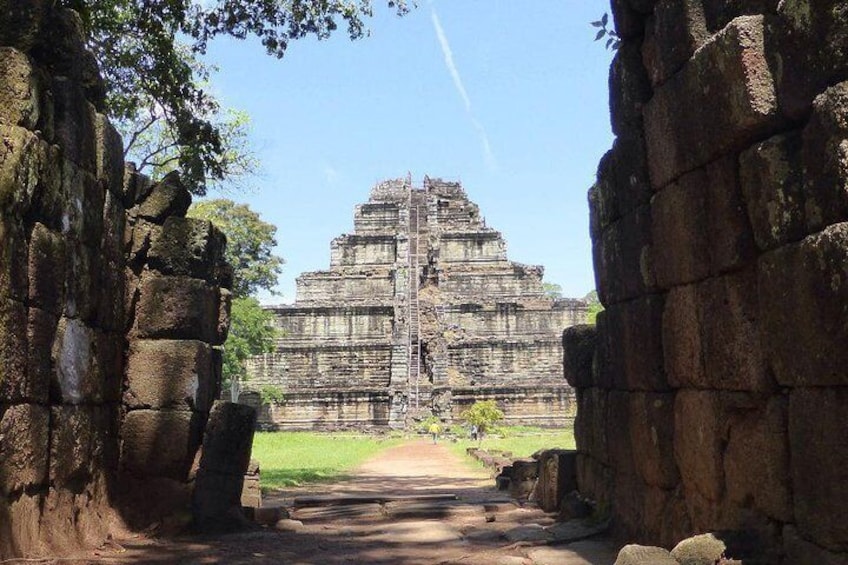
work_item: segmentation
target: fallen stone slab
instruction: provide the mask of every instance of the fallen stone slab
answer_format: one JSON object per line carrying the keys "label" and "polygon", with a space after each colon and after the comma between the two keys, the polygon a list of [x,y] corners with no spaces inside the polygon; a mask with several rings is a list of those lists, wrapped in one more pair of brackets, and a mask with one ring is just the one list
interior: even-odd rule
{"label": "fallen stone slab", "polygon": [[452,493],[438,493],[436,494],[406,495],[321,495],[301,497],[294,498],[293,503],[295,507],[323,506],[348,505],[375,503],[385,503],[395,501],[426,501],[449,500],[457,500],[457,495]]}
{"label": "fallen stone slab", "polygon": [[482,515],[486,512],[483,506],[477,505],[459,504],[453,501],[439,501],[431,503],[423,502],[415,502],[411,503],[403,501],[388,502],[384,507],[384,511],[387,516],[397,519],[435,519],[462,516],[477,515]]}
{"label": "fallen stone slab", "polygon": [[539,524],[526,524],[511,529],[504,532],[504,537],[509,541],[514,543],[519,542],[538,542],[547,543],[553,540],[553,535],[543,526]]}
{"label": "fallen stone slab", "polygon": [[572,520],[559,523],[545,528],[553,537],[551,544],[568,544],[577,541],[583,540],[606,532],[609,528],[609,522],[607,521],[600,523],[591,523],[581,520]]}

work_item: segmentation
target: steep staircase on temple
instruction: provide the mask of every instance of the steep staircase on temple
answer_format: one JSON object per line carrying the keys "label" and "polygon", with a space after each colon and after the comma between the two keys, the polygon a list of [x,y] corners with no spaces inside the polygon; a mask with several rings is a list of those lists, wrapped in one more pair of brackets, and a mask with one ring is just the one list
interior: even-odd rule
{"label": "steep staircase on temple", "polygon": [[412,415],[416,415],[422,405],[427,405],[421,402],[421,386],[420,377],[422,362],[421,354],[419,289],[420,283],[420,249],[421,213],[426,211],[423,191],[414,190],[410,184],[409,205],[409,236],[408,269],[409,282],[408,291],[408,349],[409,353],[408,364],[409,408]]}

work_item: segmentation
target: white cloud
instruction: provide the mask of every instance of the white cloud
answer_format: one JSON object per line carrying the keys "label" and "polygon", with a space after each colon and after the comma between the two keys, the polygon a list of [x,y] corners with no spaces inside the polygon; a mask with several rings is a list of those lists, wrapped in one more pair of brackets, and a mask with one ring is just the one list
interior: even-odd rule
{"label": "white cloud", "polygon": [[483,151],[486,162],[490,169],[497,170],[497,161],[492,151],[486,130],[473,113],[471,101],[453,57],[453,53],[449,42],[437,14],[431,4],[431,18],[436,35],[441,48],[447,70],[451,76],[457,91],[463,102],[469,118],[473,126],[480,136]]}

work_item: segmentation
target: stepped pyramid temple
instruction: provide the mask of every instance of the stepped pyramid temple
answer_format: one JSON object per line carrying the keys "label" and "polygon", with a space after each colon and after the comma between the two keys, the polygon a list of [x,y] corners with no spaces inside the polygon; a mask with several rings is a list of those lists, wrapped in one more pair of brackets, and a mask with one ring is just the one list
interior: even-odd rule
{"label": "stepped pyramid temple", "polygon": [[257,390],[270,385],[282,390],[283,402],[261,406],[260,426],[273,428],[400,427],[431,413],[449,422],[477,400],[496,399],[510,424],[559,425],[574,416],[574,394],[563,378],[561,333],[565,328],[585,321],[586,307],[581,300],[549,298],[542,289],[543,268],[508,261],[503,236],[488,226],[459,183],[425,177],[423,188],[413,187],[410,179],[390,180],[374,186],[369,201],[355,207],[354,232],[332,240],[330,270],[302,274],[297,280],[296,304],[272,307],[281,333],[274,352],[250,360],[248,387],[240,401],[259,404]]}

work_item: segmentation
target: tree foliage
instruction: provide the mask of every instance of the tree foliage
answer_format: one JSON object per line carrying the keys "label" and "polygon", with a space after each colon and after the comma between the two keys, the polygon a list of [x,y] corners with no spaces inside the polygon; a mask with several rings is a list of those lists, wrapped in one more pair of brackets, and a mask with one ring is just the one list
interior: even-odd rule
{"label": "tree foliage", "polygon": [[604,308],[599,299],[597,291],[593,290],[586,295],[582,300],[588,305],[587,318],[587,323],[592,324],[596,323],[597,316]]}
{"label": "tree foliage", "polygon": [[595,41],[598,41],[605,37],[607,38],[605,46],[608,49],[613,50],[617,50],[620,46],[621,39],[614,27],[607,27],[611,24],[608,13],[604,13],[599,20],[591,22],[592,27],[599,28],[595,37]]}
{"label": "tree foliage", "polygon": [[218,227],[227,236],[226,259],[234,270],[233,295],[237,297],[247,297],[262,289],[273,292],[284,263],[282,258],[274,254],[276,226],[263,221],[260,215],[244,204],[238,204],[228,199],[212,199],[194,203],[189,210],[188,216],[208,220]]}
{"label": "tree foliage", "polygon": [[548,282],[544,282],[542,286],[543,286],[543,291],[546,296],[553,299],[557,299],[562,298],[562,288],[560,284]]}
{"label": "tree foliage", "polygon": [[477,401],[471,406],[462,412],[459,416],[468,424],[476,427],[481,435],[491,430],[499,422],[504,418],[504,413],[499,409],[495,400],[484,400],[482,401]]}
{"label": "tree foliage", "polygon": [[[349,37],[354,40],[367,34],[365,20],[373,14],[372,0],[218,0],[214,2],[193,0],[55,0],[59,5],[75,9],[81,16],[88,35],[89,47],[99,62],[106,86],[108,112],[119,123],[142,130],[152,119],[167,136],[162,151],[152,157],[161,158],[167,150],[172,150],[165,164],[179,166],[185,183],[197,194],[204,194],[210,182],[223,180],[232,170],[232,160],[228,158],[228,142],[219,104],[205,86],[210,72],[199,61],[210,41],[219,36],[257,37],[270,55],[282,57],[291,41],[311,35],[321,39],[329,37],[341,25],[346,25]],[[401,15],[407,11],[405,0],[387,0],[387,5]]]}
{"label": "tree foliage", "polygon": [[273,324],[274,317],[271,311],[263,309],[257,299],[250,297],[239,297],[233,299],[231,313],[231,325],[228,338],[224,345],[223,356],[223,376],[225,382],[244,381],[246,376],[246,370],[245,363],[249,357],[272,352],[274,348],[274,342],[277,332]]}

